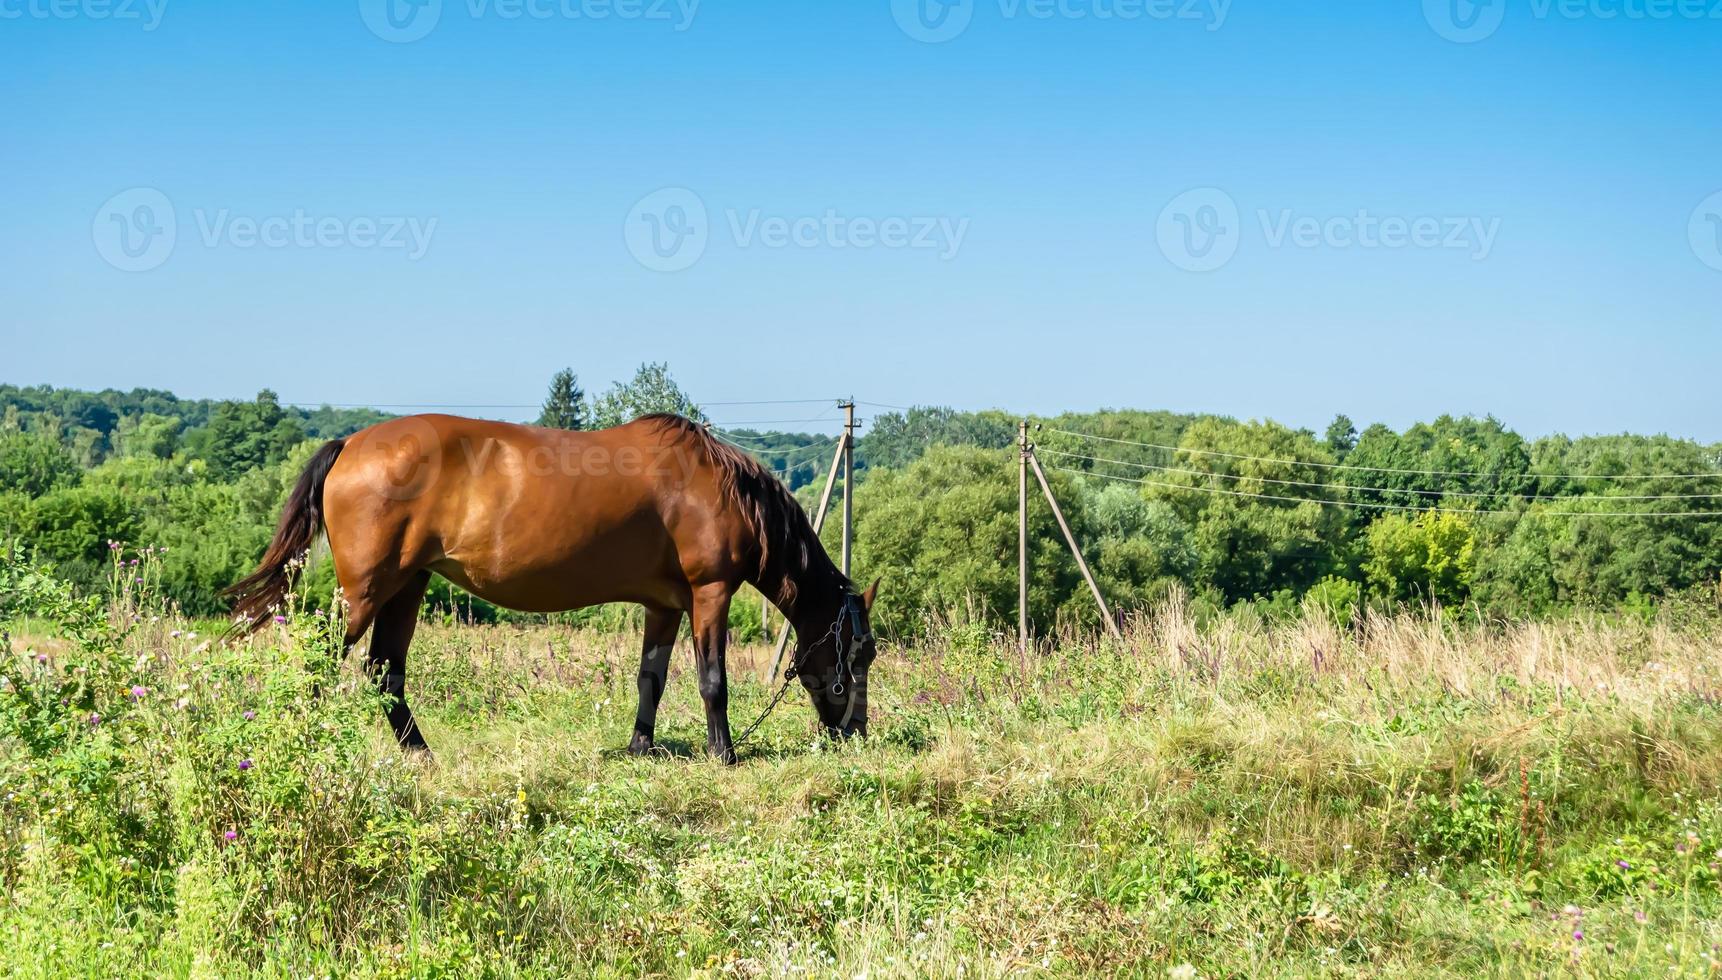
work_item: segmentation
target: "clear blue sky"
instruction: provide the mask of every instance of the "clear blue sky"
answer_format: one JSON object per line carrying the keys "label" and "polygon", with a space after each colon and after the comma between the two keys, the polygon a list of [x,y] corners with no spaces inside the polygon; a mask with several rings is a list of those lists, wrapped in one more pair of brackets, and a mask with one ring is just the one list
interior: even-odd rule
{"label": "clear blue sky", "polygon": [[[0,0],[0,215],[0,381],[84,387],[159,387],[190,396],[245,397],[266,385],[297,402],[505,403],[537,401],[552,370],[571,364],[590,390],[661,359],[699,400],[827,397],[1043,412],[1110,406],[1204,410],[1320,427],[1336,412],[1399,426],[1443,412],[1494,413],[1527,434],[1637,430],[1722,440],[1722,268],[1709,232],[1721,233],[1722,135],[1722,20],[1603,15],[1675,0],[1597,0],[1573,7],[1515,0],[1460,11],[1494,32],[1469,44],[1443,38],[1444,1],[1320,3],[1184,0],[988,0],[913,11],[912,0],[797,3],[669,0],[533,0],[529,17],[516,0],[449,0],[393,19],[424,37],[397,44],[380,3],[168,0],[158,16],[139,0]],[[1235,255],[1211,272],[1190,272],[1165,251],[1165,228],[1213,227],[1216,212],[1162,213],[1192,188],[1217,188],[1237,208]],[[160,191],[177,235],[147,272],[114,267],[114,235],[149,231],[133,187]],[[641,245],[699,219],[642,199],[665,187],[690,189],[707,214],[691,266],[663,272]],[[1358,216],[1459,222],[1459,247],[1364,248],[1355,243]],[[326,235],[259,247],[232,221],[294,218],[332,223]],[[396,218],[435,223],[424,250],[368,245]],[[802,245],[765,245],[770,217],[814,219]],[[895,217],[938,248],[890,247],[871,240]],[[724,422],[802,414],[766,407],[713,413]],[[1305,248],[1287,219],[1331,229]],[[913,38],[967,21],[949,41]],[[138,18],[96,17],[113,2]]]}

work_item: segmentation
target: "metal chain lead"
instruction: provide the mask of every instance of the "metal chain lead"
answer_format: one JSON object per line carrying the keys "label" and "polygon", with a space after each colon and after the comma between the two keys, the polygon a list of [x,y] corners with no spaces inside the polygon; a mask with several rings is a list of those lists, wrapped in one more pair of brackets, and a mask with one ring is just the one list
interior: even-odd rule
{"label": "metal chain lead", "polygon": [[[785,669],[782,684],[755,720],[743,730],[741,734],[732,740],[732,749],[740,746],[755,732],[786,695],[792,681],[797,677],[803,658],[818,644],[811,644],[801,650]],[[841,634],[844,615],[852,612],[848,599],[828,631],[827,635],[832,641],[838,669],[838,677],[834,684],[833,693],[842,694],[842,676],[849,671],[841,642]]]}

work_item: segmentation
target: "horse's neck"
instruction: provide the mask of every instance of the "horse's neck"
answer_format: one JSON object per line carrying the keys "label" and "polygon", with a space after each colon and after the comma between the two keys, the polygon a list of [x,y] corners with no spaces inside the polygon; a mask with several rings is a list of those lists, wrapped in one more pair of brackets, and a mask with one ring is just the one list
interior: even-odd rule
{"label": "horse's neck", "polygon": [[[778,576],[770,588],[761,590],[771,596],[797,633],[828,628],[842,604],[843,592],[841,575],[826,557],[820,555],[815,560],[814,567],[794,577],[793,588],[782,588],[788,576]],[[793,595],[788,601],[777,601],[779,596]]]}

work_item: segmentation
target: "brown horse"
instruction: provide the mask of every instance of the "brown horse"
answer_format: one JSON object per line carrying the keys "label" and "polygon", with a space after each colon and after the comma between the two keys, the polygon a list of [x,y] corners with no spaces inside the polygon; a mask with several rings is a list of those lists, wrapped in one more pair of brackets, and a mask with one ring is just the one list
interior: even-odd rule
{"label": "brown horse", "polygon": [[240,629],[254,630],[267,621],[291,588],[297,561],[324,530],[349,609],[345,640],[349,649],[374,628],[367,660],[381,690],[391,697],[387,717],[403,747],[426,748],[404,696],[406,655],[432,571],[490,602],[521,611],[550,612],[612,602],[639,602],[646,610],[632,753],[652,751],[656,714],[683,613],[690,614],[694,657],[707,721],[707,750],[728,763],[736,760],[729,726],[725,652],[729,606],[741,583],[752,583],[780,608],[798,638],[792,663],[826,729],[836,735],[865,734],[867,673],[876,653],[868,616],[878,583],[859,594],[831,561],[800,506],[784,486],[757,462],[681,416],[651,415],[608,430],[578,432],[426,414],[390,420],[319,448],[296,483],[259,570],[230,588]]}

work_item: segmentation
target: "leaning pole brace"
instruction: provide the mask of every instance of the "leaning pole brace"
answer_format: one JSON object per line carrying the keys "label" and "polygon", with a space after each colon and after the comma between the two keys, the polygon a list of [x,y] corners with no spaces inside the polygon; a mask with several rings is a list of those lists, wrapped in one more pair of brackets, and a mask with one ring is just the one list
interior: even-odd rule
{"label": "leaning pole brace", "polygon": [[1122,640],[1122,636],[1109,610],[1058,504],[1034,452],[1034,448],[1031,443],[1026,450],[1027,459],[1041,487],[1080,570],[1096,601],[1108,630],[1115,639]]}
{"label": "leaning pole brace", "polygon": [[[847,439],[840,439],[828,469],[828,476],[811,525],[816,536],[821,531],[836,481],[839,466],[845,454]],[[775,652],[762,676],[762,683],[769,684],[776,677],[784,655],[792,629],[786,617],[784,626],[777,640]]]}

